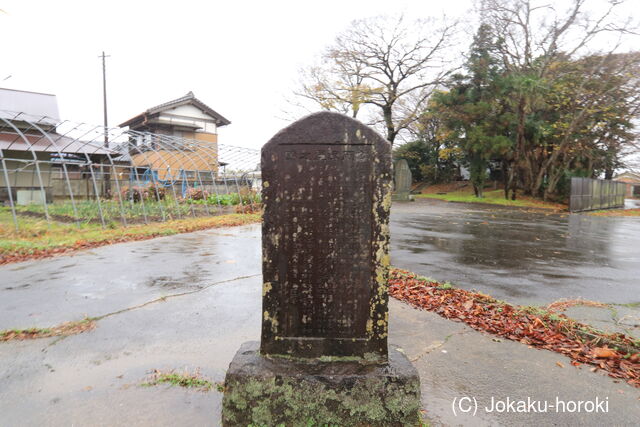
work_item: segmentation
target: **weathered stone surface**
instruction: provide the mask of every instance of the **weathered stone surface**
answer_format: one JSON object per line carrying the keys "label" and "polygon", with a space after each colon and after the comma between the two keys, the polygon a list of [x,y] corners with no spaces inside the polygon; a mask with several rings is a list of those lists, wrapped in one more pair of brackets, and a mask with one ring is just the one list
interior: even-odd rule
{"label": "weathered stone surface", "polygon": [[246,343],[236,355],[226,375],[223,405],[223,424],[227,426],[298,426],[317,425],[368,426],[417,425],[419,421],[419,377],[407,359],[396,351],[389,356],[387,346],[388,320],[389,213],[391,197],[391,148],[389,143],[371,129],[348,117],[334,113],[324,112],[311,115],[282,130],[263,147],[261,166],[263,185],[262,199],[265,206],[262,237],[263,255],[263,303],[261,343]]}
{"label": "weathered stone surface", "polygon": [[394,180],[393,201],[408,201],[412,200],[410,193],[412,181],[412,175],[408,163],[406,159],[399,159],[394,164]]}
{"label": "weathered stone surface", "polygon": [[295,357],[345,356],[371,357],[385,359],[387,354],[387,284],[389,231],[388,224],[391,190],[391,145],[373,130],[346,116],[337,113],[323,112],[307,116],[279,132],[262,149],[263,202],[265,206],[263,229],[263,324],[260,351],[266,355],[280,354]]}
{"label": "weathered stone surface", "polygon": [[263,356],[259,353],[257,342],[244,343],[234,358],[227,373],[223,403],[223,426],[274,426],[278,425],[291,426],[326,425],[355,426],[419,426],[420,385],[417,372],[404,355],[393,349],[389,354],[388,363],[367,363],[363,361],[333,361],[330,357],[306,361]]}

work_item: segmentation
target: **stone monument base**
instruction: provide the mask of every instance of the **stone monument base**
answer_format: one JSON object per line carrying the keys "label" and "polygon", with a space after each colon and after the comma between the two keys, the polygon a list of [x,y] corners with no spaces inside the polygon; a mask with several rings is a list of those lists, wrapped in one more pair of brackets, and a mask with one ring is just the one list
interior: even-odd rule
{"label": "stone monument base", "polygon": [[409,193],[411,192],[394,192],[396,193],[392,193],[392,201],[414,201],[414,197]]}
{"label": "stone monument base", "polygon": [[278,357],[265,357],[259,354],[259,342],[248,342],[243,344],[235,356],[226,375],[222,414],[223,426],[275,426],[281,424],[287,426],[329,425],[352,426],[417,426],[420,422],[420,387],[418,373],[405,356],[396,350],[390,349],[388,363],[378,364],[348,360],[316,359],[302,362]]}

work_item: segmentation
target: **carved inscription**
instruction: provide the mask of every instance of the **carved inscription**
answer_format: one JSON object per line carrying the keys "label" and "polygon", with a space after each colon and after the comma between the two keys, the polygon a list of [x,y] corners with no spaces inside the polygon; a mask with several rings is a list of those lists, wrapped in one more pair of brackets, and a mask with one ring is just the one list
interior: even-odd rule
{"label": "carved inscription", "polygon": [[261,165],[263,184],[262,198],[265,208],[263,220],[263,303],[261,353],[268,355],[287,355],[295,357],[346,356],[362,357],[367,354],[383,359],[387,357],[387,308],[388,222],[391,180],[390,144],[372,130],[351,118],[334,113],[322,112],[307,117],[280,131],[263,147]]}
{"label": "carved inscription", "polygon": [[280,272],[280,300],[292,309],[280,311],[279,320],[282,336],[316,337],[364,337],[366,330],[366,315],[368,311],[369,291],[373,273],[371,265],[371,236],[372,162],[371,147],[366,145],[327,146],[310,144],[296,146],[284,146],[280,148],[284,162],[281,169],[286,171],[282,184],[276,191],[281,200],[283,235],[289,237],[281,244],[284,252],[292,255],[287,264]]}

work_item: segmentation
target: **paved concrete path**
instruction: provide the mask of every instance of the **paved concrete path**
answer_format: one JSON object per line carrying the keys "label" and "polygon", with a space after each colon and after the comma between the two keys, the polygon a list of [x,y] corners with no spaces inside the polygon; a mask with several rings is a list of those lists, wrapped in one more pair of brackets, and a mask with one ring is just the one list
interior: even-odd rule
{"label": "paved concrete path", "polygon": [[596,217],[583,214],[556,214],[541,210],[514,210],[496,206],[451,203],[427,199],[419,199],[415,202],[394,204],[391,217],[392,251],[391,256],[393,265],[442,281],[449,281],[465,289],[481,291],[499,299],[522,305],[545,305],[560,299],[584,299],[611,304],[609,308],[577,307],[567,310],[566,315],[608,332],[621,332],[640,340],[640,217]]}
{"label": "paved concrete path", "polygon": [[[99,321],[96,330],[70,337],[0,343],[0,426],[47,425],[94,425],[219,426],[221,395],[217,390],[206,393],[170,387],[139,387],[152,370],[197,369],[214,381],[222,381],[228,364],[243,341],[259,339],[261,294],[259,225],[213,230],[104,247],[69,256],[0,267],[0,329],[50,326],[65,321],[119,312]],[[640,425],[640,391],[600,374],[572,367],[567,358],[555,353],[533,349],[515,342],[503,341],[427,312],[416,310],[392,299],[390,306],[390,343],[404,350],[421,374],[424,409],[436,425]],[[536,414],[486,412],[491,399],[536,399],[555,404],[557,398],[565,401],[607,399],[608,413],[557,414],[555,410]],[[453,398],[474,397],[480,405],[476,416],[452,413]]]}

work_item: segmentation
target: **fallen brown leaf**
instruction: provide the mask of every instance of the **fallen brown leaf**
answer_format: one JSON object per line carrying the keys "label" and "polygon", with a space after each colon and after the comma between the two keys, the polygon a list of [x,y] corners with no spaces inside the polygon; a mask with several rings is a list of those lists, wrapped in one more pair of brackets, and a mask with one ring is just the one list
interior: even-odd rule
{"label": "fallen brown leaf", "polygon": [[613,358],[617,356],[616,352],[609,349],[605,347],[600,347],[593,349],[593,353],[594,357],[599,358]]}

